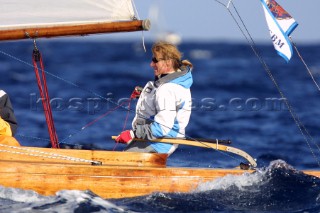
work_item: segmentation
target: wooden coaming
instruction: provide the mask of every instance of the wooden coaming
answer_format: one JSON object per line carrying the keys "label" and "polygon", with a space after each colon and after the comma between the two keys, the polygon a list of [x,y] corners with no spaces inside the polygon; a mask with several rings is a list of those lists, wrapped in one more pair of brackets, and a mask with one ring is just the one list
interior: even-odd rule
{"label": "wooden coaming", "polygon": [[[0,159],[8,161],[34,162],[51,163],[76,164],[84,164],[88,165],[92,163],[88,162],[89,161],[98,161],[102,163],[102,165],[135,166],[142,167],[165,167],[167,160],[167,154],[138,153],[134,152],[109,151],[87,150],[65,149],[44,148],[32,147],[19,146],[19,144],[15,138],[6,136],[0,136]],[[80,161],[85,159],[86,161]]]}

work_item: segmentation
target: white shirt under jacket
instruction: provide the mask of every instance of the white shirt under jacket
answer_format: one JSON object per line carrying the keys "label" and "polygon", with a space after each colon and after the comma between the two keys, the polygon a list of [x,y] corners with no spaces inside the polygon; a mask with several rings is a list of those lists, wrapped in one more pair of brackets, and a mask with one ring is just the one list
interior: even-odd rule
{"label": "white shirt under jacket", "polygon": [[[192,102],[190,88],[193,82],[193,80],[190,67],[188,67],[185,71],[177,72],[167,75],[155,81],[149,81],[145,86],[136,105],[136,114],[132,124],[135,135],[138,138],[149,140],[157,138],[170,137],[185,137],[185,129],[190,119]],[[177,147],[177,145],[154,142],[150,145],[159,153],[166,153],[171,154]]]}

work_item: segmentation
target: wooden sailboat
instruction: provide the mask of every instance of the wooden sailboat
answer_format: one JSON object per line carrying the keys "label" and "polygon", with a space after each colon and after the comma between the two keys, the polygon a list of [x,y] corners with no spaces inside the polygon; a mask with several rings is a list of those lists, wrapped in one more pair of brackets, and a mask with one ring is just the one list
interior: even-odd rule
{"label": "wooden sailboat", "polygon": [[[0,167],[0,183],[2,186],[33,190],[44,195],[53,195],[58,191],[66,189],[89,190],[103,198],[112,198],[129,197],[149,194],[155,192],[189,192],[195,189],[199,184],[204,183],[229,174],[236,175],[240,175],[246,172],[254,172],[254,170],[245,170],[240,168],[230,169],[180,168],[166,167],[167,158],[166,154],[123,152],[67,149],[57,149],[30,147],[23,147],[12,137],[4,136],[0,136],[0,150],[1,154]],[[256,166],[255,162],[251,156],[241,150],[223,145],[219,145],[203,142],[201,146],[208,147],[215,147],[221,150],[232,152],[241,155]],[[196,145],[197,144],[186,140],[180,140],[175,143]],[[173,140],[169,140],[162,139],[162,142],[168,142]]]}
{"label": "wooden sailboat", "polygon": [[[200,184],[220,178],[229,175],[240,175],[255,172],[254,168],[247,168],[239,167],[231,169],[189,168],[166,167],[167,158],[167,154],[120,152],[108,151],[57,149],[30,147],[21,147],[13,137],[0,136],[1,151],[0,170],[0,185],[7,187],[11,187],[35,191],[43,195],[54,195],[57,191],[64,190],[89,190],[103,198],[118,198],[140,196],[156,192],[190,192],[196,189]],[[228,147],[240,155],[244,154],[244,157],[249,161],[253,160],[250,155],[232,147]],[[320,177],[320,171],[303,171],[307,174]],[[227,146],[219,145],[221,150],[226,150]],[[188,144],[187,140],[182,144]],[[204,142],[204,146],[209,145]],[[217,145],[210,145],[213,147]]]}
{"label": "wooden sailboat", "polygon": [[[89,190],[103,198],[114,198],[140,196],[156,192],[189,192],[197,188],[201,184],[228,175],[241,175],[248,172],[254,172],[255,160],[248,154],[242,150],[215,142],[166,139],[160,139],[161,142],[165,142],[204,147],[231,153],[242,157],[247,160],[248,167],[239,167],[232,169],[186,168],[166,167],[167,154],[136,153],[108,151],[61,149],[30,147],[23,147],[12,137],[0,136],[0,185],[28,190],[33,190],[43,195],[53,195],[60,190]],[[111,15],[105,21],[99,20],[86,22],[82,20],[63,22],[58,21],[53,24],[31,22],[28,26],[24,23],[12,23],[9,19],[9,24],[1,23],[0,32],[0,40],[11,40],[31,38],[66,36],[100,33],[125,32],[149,29],[149,22],[135,19],[132,4],[130,0],[96,1],[100,9],[102,2],[107,3],[109,12],[103,13]],[[36,8],[49,1],[25,0],[24,4],[29,6],[27,11]],[[21,1],[11,0],[10,5],[12,6],[1,12],[10,12],[10,9],[14,10],[21,5]],[[95,1],[84,1],[76,0],[76,6],[83,2],[85,9],[93,5]],[[305,171],[306,173],[320,177],[320,171]],[[22,20],[29,19],[29,15],[20,14]],[[123,13],[110,14],[123,8]],[[44,11],[44,15],[54,10],[50,7],[50,11]],[[60,18],[62,9],[57,10]],[[62,0],[56,0],[58,7]],[[51,13],[52,18],[57,16]]]}

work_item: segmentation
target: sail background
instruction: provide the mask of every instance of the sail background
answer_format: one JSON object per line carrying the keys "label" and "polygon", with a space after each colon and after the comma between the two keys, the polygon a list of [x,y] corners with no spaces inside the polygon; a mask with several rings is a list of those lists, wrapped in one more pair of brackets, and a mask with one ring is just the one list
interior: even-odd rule
{"label": "sail background", "polygon": [[135,16],[133,6],[130,0],[66,0],[68,1],[60,0],[51,1],[49,0],[0,0],[0,6],[0,29],[10,29],[18,27],[44,26],[42,25],[53,26],[72,23],[75,24],[91,22],[107,21],[132,20]]}

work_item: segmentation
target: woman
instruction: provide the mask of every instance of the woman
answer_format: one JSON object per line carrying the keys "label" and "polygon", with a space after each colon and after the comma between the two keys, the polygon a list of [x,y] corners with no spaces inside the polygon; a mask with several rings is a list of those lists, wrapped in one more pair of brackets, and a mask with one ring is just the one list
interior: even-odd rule
{"label": "woman", "polygon": [[152,152],[172,154],[178,146],[172,144],[153,142],[131,142],[135,137],[147,140],[166,137],[185,137],[185,129],[189,121],[191,113],[191,97],[190,88],[193,82],[191,71],[193,65],[187,60],[181,60],[182,55],[175,45],[163,42],[158,42],[153,45],[152,50],[153,56],[150,65],[154,69],[155,80],[147,83],[142,91],[136,107],[136,114],[132,124],[132,130],[128,130],[124,131],[116,138],[116,142],[127,144],[126,151],[139,152]]}
{"label": "woman", "polygon": [[0,135],[13,136],[14,136],[15,133],[17,128],[17,123],[13,110],[9,97],[3,90],[0,90]]}

